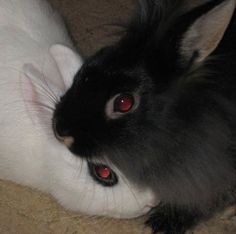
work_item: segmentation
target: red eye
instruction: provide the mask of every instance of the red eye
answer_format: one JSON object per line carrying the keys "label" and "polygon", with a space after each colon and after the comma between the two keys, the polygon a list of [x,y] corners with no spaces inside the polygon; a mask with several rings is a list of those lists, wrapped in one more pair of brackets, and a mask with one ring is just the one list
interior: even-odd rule
{"label": "red eye", "polygon": [[98,164],[88,163],[90,174],[95,180],[104,186],[113,186],[118,183],[118,179],[114,171],[107,166],[106,165]]}
{"label": "red eye", "polygon": [[125,113],[129,112],[132,108],[134,104],[134,99],[132,95],[126,94],[122,94],[120,95],[115,99],[114,104],[114,111],[117,112]]}
{"label": "red eye", "polygon": [[97,175],[103,179],[107,179],[111,176],[111,172],[112,173],[110,169],[106,167],[100,167],[96,168]]}

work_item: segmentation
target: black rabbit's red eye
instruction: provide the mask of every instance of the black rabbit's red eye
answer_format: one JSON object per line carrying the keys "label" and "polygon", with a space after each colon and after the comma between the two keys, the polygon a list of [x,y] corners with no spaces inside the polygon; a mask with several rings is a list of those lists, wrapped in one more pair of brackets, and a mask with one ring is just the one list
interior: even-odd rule
{"label": "black rabbit's red eye", "polygon": [[97,164],[88,163],[89,168],[90,172],[90,173],[95,180],[101,184],[105,186],[112,186],[116,184],[117,184],[118,180],[116,175],[113,170],[108,167],[108,166]]}
{"label": "black rabbit's red eye", "polygon": [[129,112],[132,108],[134,104],[134,99],[132,95],[126,94],[122,94],[120,95],[115,99],[114,104],[114,111],[117,112],[125,113]]}
{"label": "black rabbit's red eye", "polygon": [[140,97],[138,93],[119,93],[111,98],[106,104],[105,109],[105,113],[108,120],[113,120],[121,118],[127,114],[129,114],[135,111],[139,105],[140,101]]}
{"label": "black rabbit's red eye", "polygon": [[102,179],[106,179],[110,178],[112,172],[111,171],[108,167],[99,167],[98,166],[97,171],[98,176],[102,178]]}

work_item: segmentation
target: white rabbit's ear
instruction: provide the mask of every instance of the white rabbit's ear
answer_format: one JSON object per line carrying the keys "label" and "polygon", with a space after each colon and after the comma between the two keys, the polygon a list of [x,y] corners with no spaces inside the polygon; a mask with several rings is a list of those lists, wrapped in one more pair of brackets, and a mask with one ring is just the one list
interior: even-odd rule
{"label": "white rabbit's ear", "polygon": [[[184,35],[182,40],[180,44],[181,44],[180,51],[181,55],[185,61],[190,61],[194,56],[194,54],[197,54],[195,62],[202,62],[214,51],[221,41],[230,22],[235,9],[236,1],[234,0],[225,0],[206,13],[200,16],[190,27]],[[207,2],[212,2],[214,5],[214,0]]]}
{"label": "white rabbit's ear", "polygon": [[24,64],[23,68],[23,72],[21,78],[21,83],[20,81],[21,86],[22,94],[28,116],[36,126],[51,126],[51,118],[53,109],[54,109],[57,97],[55,96],[60,92],[52,87],[54,87],[50,82],[50,81],[45,78],[44,74],[39,71],[33,64],[29,63],[28,64]]}
{"label": "white rabbit's ear", "polygon": [[58,44],[51,46],[50,51],[50,52],[54,59],[63,78],[65,84],[68,89],[71,85],[73,81],[73,79],[75,75],[78,71],[82,65],[82,58],[70,48],[60,44]]}

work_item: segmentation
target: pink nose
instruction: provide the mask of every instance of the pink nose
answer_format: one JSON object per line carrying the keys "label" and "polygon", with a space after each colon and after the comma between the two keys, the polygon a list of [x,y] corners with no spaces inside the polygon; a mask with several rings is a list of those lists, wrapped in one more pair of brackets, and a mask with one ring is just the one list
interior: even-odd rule
{"label": "pink nose", "polygon": [[74,142],[74,138],[70,136],[61,136],[56,133],[58,132],[55,132],[55,135],[58,140],[64,144],[69,148],[71,147]]}
{"label": "pink nose", "polygon": [[74,138],[72,137],[63,137],[62,143],[63,142],[69,149],[71,147],[74,142]]}

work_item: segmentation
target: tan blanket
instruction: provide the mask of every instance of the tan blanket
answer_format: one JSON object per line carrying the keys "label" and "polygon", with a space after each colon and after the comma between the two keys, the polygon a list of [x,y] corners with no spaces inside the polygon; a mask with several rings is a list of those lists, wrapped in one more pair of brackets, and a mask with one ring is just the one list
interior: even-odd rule
{"label": "tan blanket", "polygon": [[[0,234],[150,234],[150,230],[144,227],[142,223],[144,219],[132,220],[117,220],[102,218],[86,217],[66,211],[51,198],[45,194],[7,182],[0,181]],[[122,28],[110,24],[125,22],[131,13],[136,1],[134,0],[50,0],[55,7],[59,10],[64,17],[82,53],[86,56],[90,55],[99,48],[110,43],[118,38],[114,33],[120,33]],[[217,217],[209,222],[198,227],[193,234],[236,234],[236,216],[229,215],[225,218]]]}

